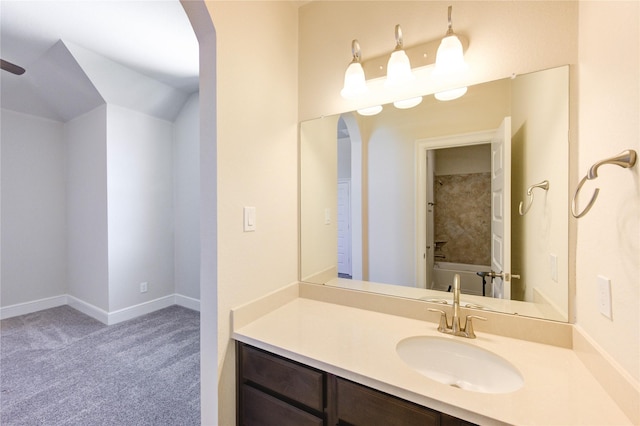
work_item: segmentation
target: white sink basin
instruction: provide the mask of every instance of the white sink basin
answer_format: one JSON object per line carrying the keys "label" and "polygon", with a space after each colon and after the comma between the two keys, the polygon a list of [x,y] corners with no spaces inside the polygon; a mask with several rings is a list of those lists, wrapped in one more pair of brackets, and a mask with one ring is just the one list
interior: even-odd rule
{"label": "white sink basin", "polygon": [[485,393],[505,393],[512,392],[522,387],[524,383],[523,377],[513,365],[503,358],[489,351],[459,340],[426,336],[418,336],[405,339],[399,342],[396,348],[397,352],[401,359],[411,367],[423,375],[436,381],[466,390]]}

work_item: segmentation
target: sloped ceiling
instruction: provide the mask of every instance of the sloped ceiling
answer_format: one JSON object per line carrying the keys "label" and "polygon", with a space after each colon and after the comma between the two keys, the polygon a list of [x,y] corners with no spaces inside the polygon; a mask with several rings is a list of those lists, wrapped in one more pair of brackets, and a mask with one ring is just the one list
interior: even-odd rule
{"label": "sloped ceiling", "polygon": [[[132,92],[143,89],[138,98],[149,99],[150,94],[156,97],[154,105],[158,107],[159,98],[166,102],[177,89],[184,97],[198,90],[198,44],[188,19],[178,0],[142,1],[121,1],[109,0],[87,1],[24,1],[2,0],[0,4],[0,56],[25,68],[27,72],[19,77],[4,71],[0,72],[0,107],[62,121],[95,104],[101,98],[110,103],[105,94],[114,95],[114,90],[103,79],[104,73],[86,71],[98,62],[111,65],[113,70],[118,69],[121,77],[127,73],[129,84],[120,90]],[[92,53],[102,60],[86,60]],[[128,102],[113,95],[122,104]]]}
{"label": "sloped ceiling", "polygon": [[[97,107],[105,102],[96,89],[86,74],[79,65],[62,41],[59,41],[33,64],[29,73],[24,76],[24,80],[29,82],[34,93],[52,114],[56,115],[59,121],[66,122]],[[31,112],[27,106],[22,112],[27,113]],[[20,92],[15,95],[20,96]]]}
{"label": "sloped ceiling", "polygon": [[170,121],[175,119],[188,97],[188,93],[184,91],[144,75],[107,58],[68,42],[60,42],[66,47],[85,74],[99,95],[106,103],[118,105],[130,109]]}

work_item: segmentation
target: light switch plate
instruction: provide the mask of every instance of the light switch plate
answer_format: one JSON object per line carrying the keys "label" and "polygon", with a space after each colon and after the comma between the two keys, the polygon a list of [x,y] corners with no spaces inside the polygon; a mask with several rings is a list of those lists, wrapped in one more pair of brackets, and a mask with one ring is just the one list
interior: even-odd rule
{"label": "light switch plate", "polygon": [[599,310],[601,314],[610,319],[612,319],[611,294],[611,281],[606,277],[598,275],[597,280],[597,294]]}
{"label": "light switch plate", "polygon": [[256,207],[244,207],[243,210],[244,225],[243,228],[244,232],[251,232],[256,231]]}
{"label": "light switch plate", "polygon": [[324,213],[324,221],[325,225],[330,225],[331,223],[331,209],[329,208],[325,208]]}

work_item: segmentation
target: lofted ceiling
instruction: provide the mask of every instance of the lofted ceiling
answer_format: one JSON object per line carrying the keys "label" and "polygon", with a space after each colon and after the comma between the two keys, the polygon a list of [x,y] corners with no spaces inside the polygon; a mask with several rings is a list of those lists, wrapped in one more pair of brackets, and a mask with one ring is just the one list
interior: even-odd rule
{"label": "lofted ceiling", "polygon": [[[131,72],[154,80],[160,86],[179,93],[189,94],[198,90],[198,43],[187,16],[178,0],[130,0],[38,1],[0,0],[0,54],[2,58],[26,69],[25,75],[17,76],[4,71],[0,71],[0,104],[2,108],[58,120],[66,120],[79,108],[71,109],[65,105],[90,105],[100,98],[99,90],[92,86],[75,60],[73,52],[90,52],[104,59],[104,63],[115,63]],[[61,87],[65,88],[64,99],[57,99],[46,91]],[[59,46],[69,47],[68,51]]]}

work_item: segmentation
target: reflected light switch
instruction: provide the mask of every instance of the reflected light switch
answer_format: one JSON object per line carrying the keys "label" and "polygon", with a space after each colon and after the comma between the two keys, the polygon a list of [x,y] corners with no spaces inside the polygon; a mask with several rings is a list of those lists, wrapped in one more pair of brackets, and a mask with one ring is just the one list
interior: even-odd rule
{"label": "reflected light switch", "polygon": [[244,232],[251,232],[256,230],[256,207],[243,207],[244,227]]}
{"label": "reflected light switch", "polygon": [[331,212],[330,208],[325,208],[324,213],[324,221],[325,225],[330,225],[331,223]]}
{"label": "reflected light switch", "polygon": [[551,279],[555,282],[558,282],[558,263],[557,256],[554,254],[550,254],[549,256],[550,270],[550,275]]}
{"label": "reflected light switch", "polygon": [[606,317],[612,320],[611,293],[611,282],[609,278],[599,275],[597,277],[597,291],[598,305],[600,313]]}

